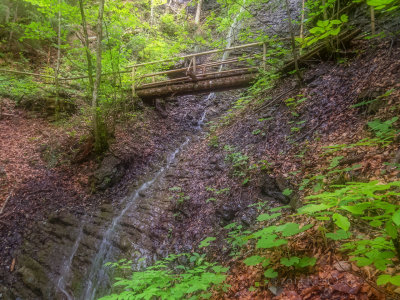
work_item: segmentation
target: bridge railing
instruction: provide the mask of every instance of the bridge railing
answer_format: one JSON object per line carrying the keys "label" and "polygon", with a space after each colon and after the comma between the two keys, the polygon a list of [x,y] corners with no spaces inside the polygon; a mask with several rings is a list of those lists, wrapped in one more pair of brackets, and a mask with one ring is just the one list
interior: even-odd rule
{"label": "bridge railing", "polygon": [[[260,68],[266,69],[267,49],[266,43],[258,42],[222,49],[213,50],[181,56],[174,58],[137,64],[132,65],[127,67],[131,69],[132,93],[135,94],[136,89],[142,89],[176,83],[200,80],[206,79],[210,77],[221,76],[227,73],[233,73],[231,74],[255,71]],[[169,70],[150,73],[137,76],[137,69],[141,67],[157,64],[170,63],[181,60],[189,60],[189,65],[186,67]],[[237,57],[226,59],[223,58],[219,61],[211,61],[200,63],[200,57],[213,55],[218,53],[223,55],[228,52],[238,51],[248,48],[259,47],[262,46],[262,50],[257,51]],[[161,76],[176,74],[183,74],[185,75],[177,78],[169,79],[168,77],[157,80],[155,79]],[[227,70],[221,70],[227,65],[232,66],[239,63],[242,66]],[[254,59],[262,61],[261,67],[258,63],[254,64]],[[151,83],[143,83],[144,80],[151,78]],[[248,60],[253,60],[253,66],[249,66]]]}

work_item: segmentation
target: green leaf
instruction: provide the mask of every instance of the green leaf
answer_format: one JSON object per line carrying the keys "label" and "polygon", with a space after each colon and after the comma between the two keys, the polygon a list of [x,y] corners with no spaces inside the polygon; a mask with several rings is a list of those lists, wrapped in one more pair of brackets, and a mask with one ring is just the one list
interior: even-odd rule
{"label": "green leaf", "polygon": [[394,226],[392,222],[388,221],[385,226],[385,230],[386,232],[392,239],[396,239],[398,236],[398,229]]}
{"label": "green leaf", "polygon": [[332,216],[335,223],[338,227],[344,229],[342,230],[348,231],[349,227],[350,227],[350,223],[347,217],[341,215],[337,213],[334,213],[333,216]]}
{"label": "green leaf", "polygon": [[350,232],[347,232],[342,229],[338,229],[335,233],[326,233],[326,237],[331,239],[334,240],[341,240],[350,238],[351,234]]}
{"label": "green leaf", "polygon": [[325,210],[333,206],[325,204],[310,204],[305,206],[304,206],[298,209],[298,212],[301,214],[313,214],[313,213]]}
{"label": "green leaf", "polygon": [[267,214],[262,214],[257,217],[257,221],[264,221],[268,220],[273,219],[280,216],[282,214],[280,213],[275,213],[271,215]]}
{"label": "green leaf", "polygon": [[216,240],[216,238],[214,237],[208,237],[206,238],[202,241],[200,242],[199,247],[200,248],[206,247],[210,245],[211,242]]}
{"label": "green leaf", "polygon": [[400,226],[400,209],[398,210],[393,214],[392,219],[394,223],[398,226]]}
{"label": "green leaf", "polygon": [[292,266],[300,262],[300,258],[296,257],[291,257],[289,258],[281,258],[280,263],[285,266],[288,267]]}
{"label": "green leaf", "polygon": [[294,191],[288,188],[287,188],[283,190],[282,194],[286,196],[290,196],[293,192]]}
{"label": "green leaf", "polygon": [[400,276],[398,275],[396,276],[391,277],[390,282],[395,285],[398,286],[400,286]]}
{"label": "green leaf", "polygon": [[279,275],[278,274],[276,271],[275,272],[273,268],[271,268],[267,269],[264,273],[264,276],[267,278],[275,278]]}
{"label": "green leaf", "polygon": [[256,255],[254,256],[252,256],[247,258],[242,262],[248,266],[254,266],[264,261],[265,259],[266,258]]}
{"label": "green leaf", "polygon": [[316,262],[316,258],[314,257],[305,257],[301,258],[299,263],[296,265],[301,268],[309,266],[314,266]]}
{"label": "green leaf", "polygon": [[377,285],[384,285],[388,283],[389,282],[390,282],[391,277],[390,275],[382,274],[384,275],[380,275],[377,280]]}
{"label": "green leaf", "polygon": [[286,240],[280,239],[276,239],[277,235],[276,234],[272,234],[270,235],[265,237],[261,237],[259,241],[257,243],[256,248],[261,248],[266,249],[276,247],[287,244],[289,242]]}

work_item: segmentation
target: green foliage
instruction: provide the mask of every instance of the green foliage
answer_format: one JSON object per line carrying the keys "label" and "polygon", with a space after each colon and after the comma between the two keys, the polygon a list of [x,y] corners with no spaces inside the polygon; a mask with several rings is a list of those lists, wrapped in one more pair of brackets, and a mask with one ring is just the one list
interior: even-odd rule
{"label": "green foliage", "polygon": [[[160,299],[207,299],[211,296],[211,292],[222,285],[226,278],[226,273],[228,269],[214,263],[210,263],[204,260],[204,257],[196,253],[190,254],[184,253],[176,255],[170,255],[142,271],[132,272],[132,275],[126,278],[117,278],[113,288],[121,291],[101,298],[102,300],[121,299],[151,299],[155,298]],[[109,264],[115,268],[127,270],[131,268],[131,261],[123,261],[125,262]],[[184,258],[189,261],[189,266],[178,263]]]}
{"label": "green foliage", "polygon": [[396,5],[397,1],[395,0],[367,0],[367,4],[370,6],[374,7],[374,9],[379,10],[384,10],[388,12],[396,9],[400,6]]}
{"label": "green foliage", "polygon": [[340,32],[343,25],[348,22],[348,15],[341,15],[340,19],[332,20],[319,20],[316,27],[311,28],[309,31],[312,35],[312,36],[304,38],[304,40],[300,40],[303,47],[307,47],[312,45],[316,43],[321,40],[324,40],[328,38],[337,36]]}
{"label": "green foliage", "polygon": [[[219,190],[211,187],[206,187],[206,190],[216,195],[214,196],[220,196],[218,195],[225,194],[225,195],[229,194],[230,188],[223,188]],[[211,201],[217,201],[217,198],[215,197],[211,197],[206,200],[207,203]]]}
{"label": "green foliage", "polygon": [[209,246],[211,242],[215,241],[217,239],[214,237],[208,237],[206,238],[202,241],[201,242],[199,245],[199,248],[207,247]]}
{"label": "green foliage", "polygon": [[392,119],[384,121],[382,121],[378,119],[368,122],[369,127],[374,133],[379,140],[380,143],[385,144],[389,143],[394,139],[395,135],[397,132],[396,130],[392,128],[393,123],[395,123],[398,119],[398,117],[393,117]]}
{"label": "green foliage", "polygon": [[[350,230],[354,224],[361,222],[370,226],[366,231],[374,231],[375,238],[372,239],[368,236],[357,236],[357,239],[343,244],[341,249],[348,252],[360,267],[373,264],[378,270],[385,271],[388,265],[392,264],[394,258],[400,254],[396,248],[398,245],[398,232],[400,225],[400,206],[397,201],[400,199],[400,181],[395,181],[384,184],[375,181],[369,182],[350,182],[345,185],[338,185],[332,186],[332,191],[328,191],[307,197],[311,203],[299,209],[299,213],[311,215],[326,222],[332,220],[339,230],[334,233],[327,233],[326,237],[336,240],[341,240],[350,238],[351,234]],[[380,282],[382,283],[386,281],[380,277]]]}
{"label": "green foliage", "polygon": [[235,150],[236,149],[228,145],[225,145],[224,150],[228,152],[224,160],[230,163],[234,169],[234,171],[233,175],[236,176],[241,177],[245,176],[246,173],[245,173],[248,167],[248,163],[249,157],[243,154],[239,151],[238,152],[234,152]]}
{"label": "green foliage", "polygon": [[219,139],[217,135],[212,135],[209,140],[209,143],[208,144],[210,147],[217,148],[219,147]]}
{"label": "green foliage", "polygon": [[224,229],[230,230],[228,233],[228,238],[227,236],[226,240],[229,245],[230,243],[231,251],[230,255],[233,256],[238,256],[240,253],[240,249],[246,244],[249,239],[248,236],[251,232],[247,230],[243,230],[243,226],[236,223],[231,223],[224,227]]}
{"label": "green foliage", "polygon": [[23,98],[30,98],[32,99],[40,97],[41,91],[38,83],[34,81],[32,77],[27,76],[22,78],[12,76],[0,75],[0,96],[7,97],[13,100],[18,104],[20,103]]}
{"label": "green foliage", "polygon": [[182,191],[181,187],[175,186],[171,188],[169,188],[169,191],[173,192],[173,196],[169,198],[172,200],[175,200],[178,204],[182,204],[185,201],[190,200],[190,196],[186,196],[184,192]]}

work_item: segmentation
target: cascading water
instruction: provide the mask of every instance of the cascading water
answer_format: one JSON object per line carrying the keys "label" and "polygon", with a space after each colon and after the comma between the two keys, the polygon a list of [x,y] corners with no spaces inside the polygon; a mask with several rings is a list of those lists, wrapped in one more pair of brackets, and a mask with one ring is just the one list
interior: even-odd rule
{"label": "cascading water", "polygon": [[152,179],[144,183],[138,188],[134,194],[128,197],[124,208],[112,221],[110,225],[104,234],[98,250],[97,254],[93,260],[82,299],[87,300],[96,298],[96,292],[100,286],[105,286],[110,282],[105,268],[104,267],[104,263],[112,259],[112,247],[111,239],[120,220],[136,201],[142,192],[148,189],[170,166],[175,159],[177,154],[186,146],[190,139],[188,136],[183,143],[173,152],[168,156],[166,165],[157,172]]}
{"label": "cascading water", "polygon": [[[135,203],[141,193],[145,191],[153,185],[156,181],[170,166],[174,162],[177,155],[189,142],[191,138],[187,137],[184,142],[167,157],[166,165],[159,170],[153,177],[152,179],[144,183],[136,190],[134,194],[129,197],[125,200],[125,206],[118,215],[114,218],[104,234],[96,255],[92,262],[84,291],[82,295],[81,299],[86,300],[92,300],[96,297],[100,287],[104,288],[108,286],[110,281],[104,265],[107,261],[112,261],[113,247],[111,239],[115,234],[116,228],[122,218]],[[201,130],[206,117],[206,108],[202,114],[195,127],[196,130]],[[204,100],[205,105],[215,97],[215,93],[210,93]]]}

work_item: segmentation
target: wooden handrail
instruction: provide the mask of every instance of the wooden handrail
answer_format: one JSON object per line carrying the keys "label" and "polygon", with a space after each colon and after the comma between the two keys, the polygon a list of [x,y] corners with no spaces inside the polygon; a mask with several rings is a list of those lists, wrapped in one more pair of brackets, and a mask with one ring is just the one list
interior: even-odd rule
{"label": "wooden handrail", "polygon": [[137,64],[127,66],[127,68],[138,67],[148,65],[161,63],[168,62],[181,59],[190,58],[206,55],[223,52],[240,49],[263,45],[265,43],[263,42],[255,42],[257,43],[253,43],[232,47],[224,49],[212,50],[209,51],[192,54],[177,57],[169,59],[162,60],[156,61]]}
{"label": "wooden handrail", "polygon": [[[248,56],[237,58],[233,58],[228,60],[210,63],[203,64],[197,65],[197,69],[208,67],[234,63],[236,62],[240,62],[241,59],[246,59],[251,57],[255,57],[255,55],[248,55]],[[143,75],[139,77],[136,77],[136,79],[141,79],[160,75],[178,73],[186,70],[191,67],[191,63],[187,68],[181,68],[172,70],[157,72]]]}

